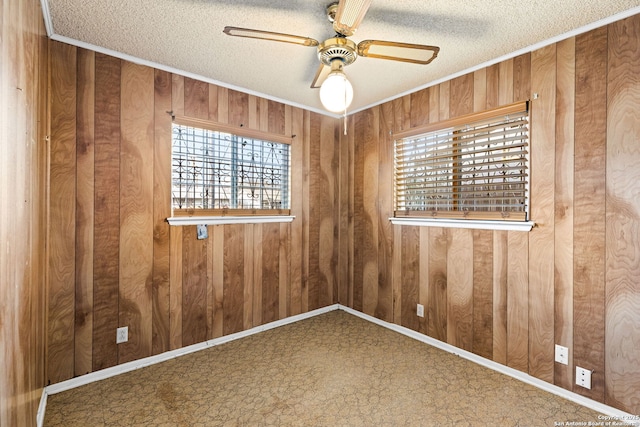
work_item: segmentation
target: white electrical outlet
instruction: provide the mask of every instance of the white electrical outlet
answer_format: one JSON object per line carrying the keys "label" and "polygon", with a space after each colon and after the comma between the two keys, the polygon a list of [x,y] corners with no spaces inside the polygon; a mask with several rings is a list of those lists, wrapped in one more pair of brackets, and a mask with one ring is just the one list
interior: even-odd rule
{"label": "white electrical outlet", "polygon": [[417,316],[422,317],[424,317],[424,306],[421,304],[417,304]]}
{"label": "white electrical outlet", "polygon": [[116,344],[117,343],[118,344],[129,341],[128,340],[128,327],[119,327],[121,328],[117,328]]}
{"label": "white electrical outlet", "polygon": [[580,367],[576,367],[576,384],[582,387],[589,389],[591,389],[591,381],[592,371]]}
{"label": "white electrical outlet", "polygon": [[566,347],[556,344],[555,347],[555,361],[562,364],[567,365],[568,365],[568,359],[569,349]]}

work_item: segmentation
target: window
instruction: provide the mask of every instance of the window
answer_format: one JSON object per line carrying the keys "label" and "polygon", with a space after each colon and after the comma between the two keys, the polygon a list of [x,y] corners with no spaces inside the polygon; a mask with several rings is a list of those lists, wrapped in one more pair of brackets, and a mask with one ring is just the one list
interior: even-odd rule
{"label": "window", "polygon": [[529,202],[528,163],[528,102],[521,102],[493,110],[432,124],[397,135],[395,142],[395,217],[418,216],[436,218],[513,221],[528,221]]}
{"label": "window", "polygon": [[174,121],[172,129],[172,205],[174,216],[187,215],[209,216],[222,215],[289,215],[290,144],[282,141],[283,137],[264,134],[248,130],[241,135],[235,130],[212,124],[182,118]]}

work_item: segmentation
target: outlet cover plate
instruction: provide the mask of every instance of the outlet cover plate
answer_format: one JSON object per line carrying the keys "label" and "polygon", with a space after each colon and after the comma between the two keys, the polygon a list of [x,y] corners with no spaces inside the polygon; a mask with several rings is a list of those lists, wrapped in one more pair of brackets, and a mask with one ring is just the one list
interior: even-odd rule
{"label": "outlet cover plate", "polygon": [[117,328],[117,332],[116,341],[117,344],[123,343],[128,341],[128,327],[119,327],[121,328]]}
{"label": "outlet cover plate", "polygon": [[555,347],[555,361],[562,364],[567,365],[568,365],[568,359],[569,349],[566,347],[556,344]]}
{"label": "outlet cover plate", "polygon": [[576,367],[576,384],[582,387],[589,389],[591,389],[591,381],[592,371],[589,370],[584,368],[578,367]]}
{"label": "outlet cover plate", "polygon": [[417,304],[417,316],[422,317],[424,317],[424,306],[421,304]]}

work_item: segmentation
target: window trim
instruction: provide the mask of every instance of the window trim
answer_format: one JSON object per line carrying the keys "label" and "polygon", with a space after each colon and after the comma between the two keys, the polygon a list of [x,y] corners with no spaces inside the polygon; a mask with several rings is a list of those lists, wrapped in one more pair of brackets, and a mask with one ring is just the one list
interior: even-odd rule
{"label": "window trim", "polygon": [[[192,208],[182,209],[177,209],[171,206],[172,216],[166,219],[170,225],[219,224],[250,223],[285,222],[291,222],[295,217],[291,215],[291,209],[196,209]],[[172,124],[197,128],[234,135],[241,137],[277,143],[292,146],[294,135],[282,135],[249,128],[202,119],[184,116],[172,116]],[[289,181],[291,181],[291,165],[289,165]]]}
{"label": "window trim", "polygon": [[[536,224],[528,218],[529,209],[525,212],[486,212],[478,211],[469,216],[466,212],[456,211],[423,211],[398,210],[394,203],[393,217],[388,218],[393,224],[443,227],[489,229],[500,230],[530,231]],[[417,127],[398,132],[393,134],[394,146],[395,150],[396,141],[450,128],[460,127],[473,122],[480,122],[499,116],[506,116],[527,111],[531,118],[531,103],[527,100],[506,105],[477,113],[468,114],[434,123],[430,123]],[[529,195],[530,180],[526,180],[526,191]],[[394,178],[394,201],[396,189],[395,178]],[[515,219],[506,220],[510,216]],[[528,145],[531,143],[529,134]],[[530,199],[527,205],[530,206]]]}
{"label": "window trim", "polygon": [[390,217],[389,219],[392,224],[397,225],[420,226],[452,228],[482,229],[487,230],[496,230],[519,231],[529,232],[532,228],[536,226],[535,222],[531,221],[509,221],[489,220],[467,219],[454,219],[415,217]]}
{"label": "window trim", "polygon": [[292,222],[296,216],[286,215],[246,215],[242,216],[175,216],[166,219],[170,226],[179,226],[198,225],[202,224],[209,225],[240,224],[276,223],[285,223]]}

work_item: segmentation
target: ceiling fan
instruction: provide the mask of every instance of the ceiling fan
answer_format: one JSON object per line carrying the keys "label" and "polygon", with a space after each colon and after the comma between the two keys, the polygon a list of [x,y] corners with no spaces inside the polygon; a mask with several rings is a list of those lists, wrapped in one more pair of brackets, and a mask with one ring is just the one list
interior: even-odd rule
{"label": "ceiling fan", "polygon": [[440,48],[435,46],[375,40],[364,40],[357,44],[347,38],[355,33],[370,6],[371,0],[342,0],[330,4],[326,8],[328,20],[332,23],[335,36],[324,41],[320,42],[312,38],[274,32],[228,26],[224,28],[223,33],[231,36],[261,39],[316,47],[318,56],[321,63],[311,84],[311,88],[320,88],[320,98],[325,108],[330,111],[338,113],[345,112],[350,104],[353,97],[353,90],[343,71],[344,67],[353,63],[359,56],[427,65],[437,57]]}

